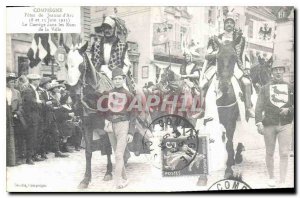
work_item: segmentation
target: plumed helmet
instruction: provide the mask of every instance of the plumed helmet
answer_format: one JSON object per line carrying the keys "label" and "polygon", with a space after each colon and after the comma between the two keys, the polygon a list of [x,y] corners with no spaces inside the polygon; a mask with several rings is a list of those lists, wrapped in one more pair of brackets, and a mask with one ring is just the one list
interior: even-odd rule
{"label": "plumed helmet", "polygon": [[236,23],[237,17],[233,12],[228,12],[224,20],[224,23],[226,23],[226,21],[231,20],[235,23]]}

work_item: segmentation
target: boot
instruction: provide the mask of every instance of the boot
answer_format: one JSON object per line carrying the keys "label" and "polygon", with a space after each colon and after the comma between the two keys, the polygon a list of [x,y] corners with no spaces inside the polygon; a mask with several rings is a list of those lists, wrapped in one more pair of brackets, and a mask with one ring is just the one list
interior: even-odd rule
{"label": "boot", "polygon": [[34,165],[34,163],[32,159],[31,158],[27,158],[26,160],[26,164],[30,165]]}
{"label": "boot", "polygon": [[42,155],[41,153],[41,158],[46,159],[48,159],[47,155],[44,153]]}
{"label": "boot", "polygon": [[61,153],[62,152],[58,151],[55,153],[55,157],[65,158],[70,156],[69,155]]}
{"label": "boot", "polygon": [[80,147],[79,146],[75,146],[75,151],[80,151]]}
{"label": "boot", "polygon": [[44,161],[45,160],[41,158],[36,155],[34,156],[33,157],[33,161],[40,162],[40,161]]}
{"label": "boot", "polygon": [[72,153],[74,152],[67,146],[67,143],[64,143],[62,146],[62,147],[61,151],[65,153],[65,152]]}

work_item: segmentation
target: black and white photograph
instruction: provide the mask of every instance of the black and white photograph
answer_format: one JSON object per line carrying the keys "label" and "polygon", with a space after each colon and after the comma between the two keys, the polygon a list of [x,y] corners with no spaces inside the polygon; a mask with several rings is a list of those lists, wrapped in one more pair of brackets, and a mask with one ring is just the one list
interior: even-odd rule
{"label": "black and white photograph", "polygon": [[287,192],[295,192],[295,157],[294,146],[296,142],[294,137],[295,97],[295,8],[291,6],[101,6],[97,6],[6,6],[6,39],[6,149],[6,192],[152,192],[253,191],[266,190],[273,192],[281,188]]}

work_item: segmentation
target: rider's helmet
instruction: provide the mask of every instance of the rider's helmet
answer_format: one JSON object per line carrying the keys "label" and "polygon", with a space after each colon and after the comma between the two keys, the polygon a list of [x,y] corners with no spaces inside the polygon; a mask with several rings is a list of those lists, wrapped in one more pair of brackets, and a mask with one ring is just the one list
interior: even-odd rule
{"label": "rider's helmet", "polygon": [[234,22],[235,25],[237,18],[236,20],[236,15],[232,12],[228,12],[225,18],[224,19],[224,23],[225,25],[226,21],[231,20]]}

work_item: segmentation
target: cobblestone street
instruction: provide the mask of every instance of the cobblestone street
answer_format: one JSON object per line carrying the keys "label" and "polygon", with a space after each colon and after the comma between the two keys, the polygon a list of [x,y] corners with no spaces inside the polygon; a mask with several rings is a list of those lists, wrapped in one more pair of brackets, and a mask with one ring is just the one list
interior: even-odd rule
{"label": "cobblestone street", "polygon": [[[55,158],[53,153],[48,154],[49,159],[45,161],[36,163],[33,167],[25,164],[20,166],[7,168],[7,190],[10,191],[75,191],[82,191],[76,188],[83,177],[85,169],[85,155],[84,150],[77,152],[71,153],[69,158],[65,159],[59,158]],[[162,177],[161,171],[150,164],[145,155],[136,156],[132,153],[127,169],[128,177],[130,181],[129,185],[120,191],[197,191],[206,190],[214,183],[219,180],[223,179],[224,171],[211,172],[208,177],[208,182],[206,186],[200,187],[196,185],[198,177],[196,176]],[[238,126],[235,138],[235,143],[239,142],[243,142],[246,149],[243,153],[244,160],[242,164],[243,174],[243,180],[252,188],[268,188],[267,183],[267,171],[265,165],[265,154],[263,136],[259,135],[255,130],[253,120],[250,121],[249,127],[242,129]],[[97,151],[93,153],[92,166],[92,171],[93,177],[88,189],[82,190],[88,192],[119,191],[114,188],[114,181],[102,181],[106,170],[106,156],[101,156],[100,152]],[[294,184],[294,158],[290,156],[289,163],[287,181],[287,185],[291,188]],[[279,177],[279,163],[278,148],[276,148],[275,159],[275,172],[277,181]]]}

